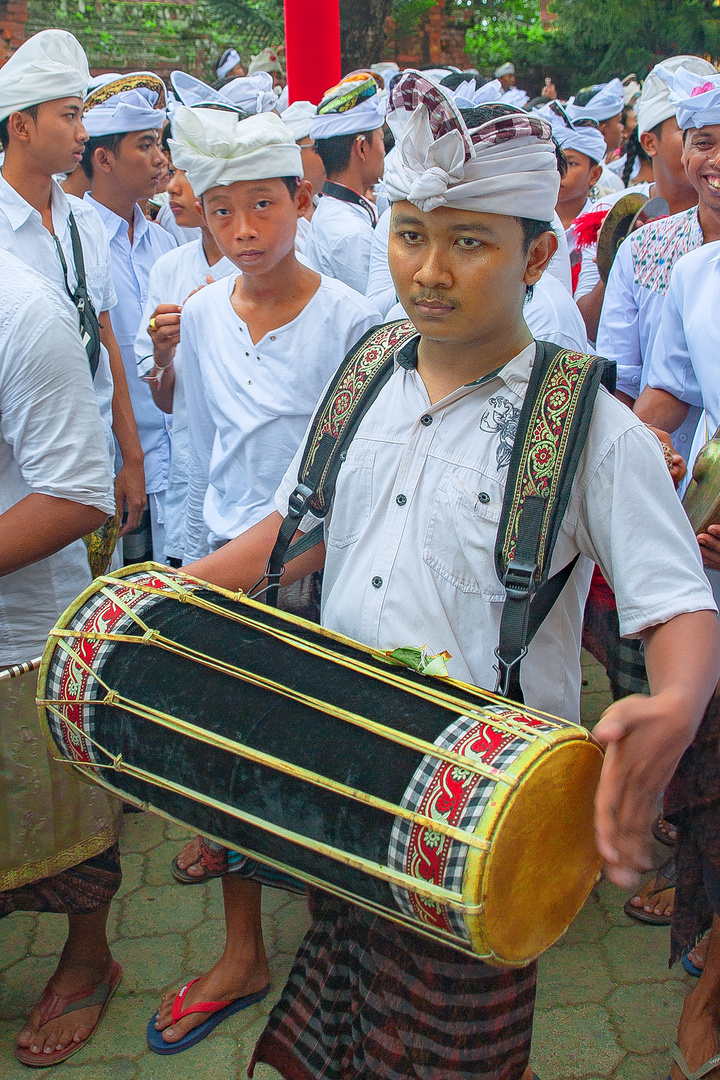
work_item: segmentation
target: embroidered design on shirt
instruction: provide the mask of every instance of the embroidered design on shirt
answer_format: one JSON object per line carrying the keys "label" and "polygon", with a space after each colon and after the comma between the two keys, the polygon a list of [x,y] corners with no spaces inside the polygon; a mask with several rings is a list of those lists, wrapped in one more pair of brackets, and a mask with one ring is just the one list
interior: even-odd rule
{"label": "embroidered design on shirt", "polygon": [[665,296],[669,283],[671,270],[678,258],[690,251],[702,246],[703,238],[697,214],[697,206],[686,211],[650,222],[631,237],[634,279],[637,284]]}
{"label": "embroidered design on shirt", "polygon": [[521,410],[508,399],[500,394],[489,399],[490,408],[486,410],[480,421],[480,429],[489,433],[499,433],[500,438],[496,451],[497,470],[508,467],[511,458],[513,446],[516,435]]}

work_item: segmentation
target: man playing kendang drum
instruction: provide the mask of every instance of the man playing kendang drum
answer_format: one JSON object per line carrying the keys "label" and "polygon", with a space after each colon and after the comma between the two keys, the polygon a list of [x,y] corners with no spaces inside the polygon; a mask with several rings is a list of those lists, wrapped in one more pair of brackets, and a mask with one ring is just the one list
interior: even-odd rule
{"label": "man playing kendang drum", "polygon": [[[362,418],[338,478],[333,508],[325,521],[325,543],[289,562],[284,583],[325,566],[322,622],[380,650],[427,642],[432,653],[448,649],[452,676],[491,688],[504,591],[495,573],[493,553],[514,431],[537,349],[522,317],[526,291],[540,278],[557,245],[549,224],[559,187],[554,146],[546,123],[505,106],[486,106],[461,116],[440,87],[411,71],[392,90],[389,119],[399,147],[386,181],[394,205],[389,258],[398,295],[419,331],[397,352],[394,371]],[[693,537],[677,500],[658,441],[622,405],[600,391],[553,558],[556,570],[581,554],[568,583],[534,639],[521,667],[526,703],[574,720],[579,714],[581,616],[594,561],[616,591],[622,633],[644,637],[652,695],[615,702],[596,731],[608,748],[597,802],[597,837],[611,879],[626,887],[648,864],[647,847],[657,799],[696,730],[720,672],[717,617]],[[292,1080],[351,1078],[447,1080],[528,1080],[536,969],[495,969],[326,895],[314,893],[312,925],[253,1056]],[[277,512],[188,570],[228,588],[249,588],[262,574],[296,482],[299,453],[276,496]],[[224,964],[192,986],[192,1001],[231,999],[252,991],[257,976],[249,965]],[[260,953],[259,897],[248,881],[247,907],[238,914],[237,933]],[[195,1013],[173,1026],[181,1034],[206,1017]],[[171,1025],[167,1002],[159,1023]]]}

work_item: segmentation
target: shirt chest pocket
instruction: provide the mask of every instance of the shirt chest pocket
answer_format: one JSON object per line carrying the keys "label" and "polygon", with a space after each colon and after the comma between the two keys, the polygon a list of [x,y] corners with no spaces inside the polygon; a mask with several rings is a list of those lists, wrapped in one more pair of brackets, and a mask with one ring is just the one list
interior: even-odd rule
{"label": "shirt chest pocket", "polygon": [[494,549],[502,505],[503,491],[499,484],[485,477],[477,476],[475,491],[455,473],[448,469],[440,482],[434,499],[423,546],[423,560],[435,574],[444,579],[460,592],[480,595],[490,601],[504,601],[505,592],[496,574],[494,562]]}
{"label": "shirt chest pocket", "polygon": [[333,548],[343,548],[356,542],[368,523],[372,505],[372,484],[375,450],[368,447],[363,448],[351,445],[348,451],[348,456],[340,468],[326,539],[327,546]]}

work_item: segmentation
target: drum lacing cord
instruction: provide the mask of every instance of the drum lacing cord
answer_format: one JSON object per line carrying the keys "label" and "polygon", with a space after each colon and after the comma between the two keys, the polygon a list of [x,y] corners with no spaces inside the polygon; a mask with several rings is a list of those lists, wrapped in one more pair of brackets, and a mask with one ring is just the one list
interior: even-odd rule
{"label": "drum lacing cord", "polygon": [[[459,715],[476,717],[480,722],[489,720],[483,705],[468,708],[468,702],[431,686],[422,687],[404,679],[396,671],[385,673],[361,661],[347,657],[341,657],[330,649],[314,643],[310,644],[296,635],[270,626],[260,621],[233,611],[193,594],[162,573],[156,573],[157,577],[165,582],[170,590],[182,601],[254,629],[281,642],[392,686],[400,680],[405,690],[413,695],[432,702]],[[544,732],[515,718],[501,718],[493,712],[490,721],[499,730],[530,742],[539,741],[549,746],[553,741]],[[562,728],[586,734],[585,729],[536,710],[525,710],[552,728]],[[232,593],[184,575],[200,587],[209,588],[229,598],[268,611],[266,606],[242,594]],[[315,624],[273,609],[272,614],[293,623],[299,623],[316,634],[324,632]],[[511,703],[501,696],[483,689],[482,696],[506,710]],[[154,589],[143,584],[136,587],[139,591],[169,598],[167,590]],[[384,664],[388,664],[387,656],[375,650],[366,649],[372,657]],[[148,628],[131,609],[120,603],[123,608],[144,630]],[[104,576],[101,581],[116,585],[118,579]],[[503,774],[493,770],[494,779],[504,779]],[[477,688],[467,685],[468,692],[477,695]],[[101,590],[114,600],[120,602],[114,594]],[[333,638],[332,632],[324,631],[325,636]],[[133,582],[127,582],[126,587],[133,588]]]}
{"label": "drum lacing cord", "polygon": [[[448,837],[485,853],[491,848],[489,843],[462,829],[434,819],[319,774],[213,733],[181,719],[134,701],[109,688],[79,655],[64,642],[59,641],[58,645],[98,682],[106,691],[105,697],[96,699],[58,699],[54,703],[39,698],[38,703],[49,708],[79,734],[94,743],[91,737],[78,728],[56,708],[58,704],[76,706],[95,706],[99,704],[118,707],[203,743],[283,773],[292,777],[374,807],[394,817],[404,818],[413,824]],[[98,747],[109,757],[113,756],[102,747]],[[512,787],[516,782],[513,777],[508,779]],[[467,761],[459,755],[454,755],[459,761]],[[129,767],[124,764],[123,768],[126,772]],[[472,763],[467,763],[472,772]]]}
{"label": "drum lacing cord", "polygon": [[[124,761],[121,755],[113,755],[75,724],[50,706],[51,710],[61,717],[76,734],[87,740],[111,760],[106,764],[65,759],[55,759],[60,763],[91,772],[97,768],[110,768],[146,781],[173,793],[182,795],[285,839],[367,873],[390,883],[470,914],[477,914],[483,911],[483,905],[467,905],[460,894],[404,873],[390,869],[361,856],[354,856],[312,837],[308,837],[248,813],[208,796],[197,799],[197,793],[183,785],[174,783],[153,773]],[[431,826],[440,824],[428,820]]]}

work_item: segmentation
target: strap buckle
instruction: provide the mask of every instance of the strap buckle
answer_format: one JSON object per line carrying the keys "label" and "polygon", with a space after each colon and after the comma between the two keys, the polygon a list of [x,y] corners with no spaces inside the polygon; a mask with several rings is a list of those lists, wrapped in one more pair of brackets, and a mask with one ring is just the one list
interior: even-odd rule
{"label": "strap buckle", "polygon": [[295,518],[302,518],[307,511],[307,505],[314,492],[311,488],[304,484],[299,484],[291,494],[288,501],[288,515]]}
{"label": "strap buckle", "polygon": [[534,588],[534,579],[538,563],[530,564],[512,560],[508,565],[502,580],[503,585],[506,591],[507,598],[514,600],[526,600]]}
{"label": "strap buckle", "polygon": [[498,675],[495,693],[507,697],[512,673],[514,668],[518,667],[528,651],[528,647],[524,645],[516,657],[507,664],[502,658],[499,647],[493,651],[499,664],[494,665],[494,669]]}

